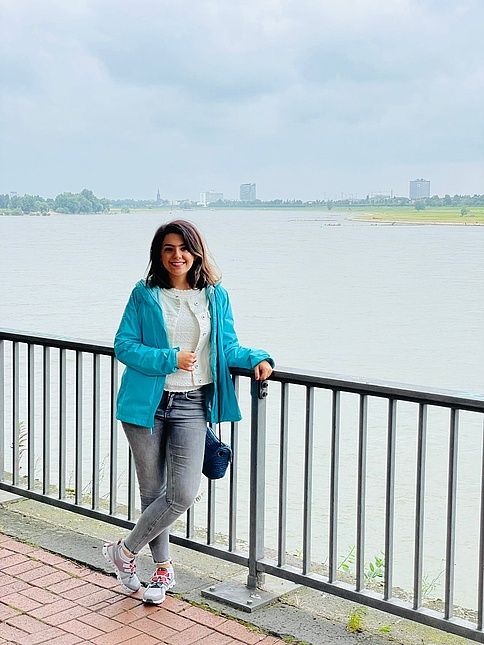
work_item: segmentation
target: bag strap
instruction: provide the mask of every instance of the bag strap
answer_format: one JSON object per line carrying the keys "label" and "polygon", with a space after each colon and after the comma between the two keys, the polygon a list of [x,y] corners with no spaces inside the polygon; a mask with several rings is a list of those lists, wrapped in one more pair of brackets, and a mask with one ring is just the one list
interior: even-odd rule
{"label": "bag strap", "polygon": [[[217,312],[217,301],[216,290],[214,287],[213,291],[214,303],[214,308],[216,313],[215,320],[215,345],[218,357],[218,330],[219,324]],[[217,396],[218,418],[218,424],[217,422],[218,430],[218,437],[221,444],[222,444],[221,421],[221,415],[220,390],[218,387]],[[217,376],[217,387],[220,382],[219,373],[218,375],[219,367],[219,360],[217,360],[216,366]]]}

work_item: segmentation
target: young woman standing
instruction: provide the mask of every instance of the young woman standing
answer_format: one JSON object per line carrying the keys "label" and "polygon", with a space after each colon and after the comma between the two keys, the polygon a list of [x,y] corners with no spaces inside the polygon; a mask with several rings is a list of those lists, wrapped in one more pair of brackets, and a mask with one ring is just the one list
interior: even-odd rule
{"label": "young woman standing", "polygon": [[137,592],[141,585],[135,570],[135,556],[145,545],[149,545],[155,565],[155,572],[142,597],[145,602],[155,604],[163,602],[167,590],[175,585],[175,577],[169,550],[169,528],[192,505],[200,484],[207,424],[240,420],[241,416],[229,370],[230,366],[253,369],[256,380],[268,379],[275,364],[266,351],[244,348],[238,344],[229,298],[210,259],[202,237],[194,225],[187,221],[177,220],[159,227],[152,240],[147,279],[137,283],[126,306],[114,343],[116,358],[126,366],[121,382],[117,404],[117,418],[121,421],[134,458],[140,492],[142,514],[128,537],[104,545],[103,554],[114,569],[122,587],[131,592]]}

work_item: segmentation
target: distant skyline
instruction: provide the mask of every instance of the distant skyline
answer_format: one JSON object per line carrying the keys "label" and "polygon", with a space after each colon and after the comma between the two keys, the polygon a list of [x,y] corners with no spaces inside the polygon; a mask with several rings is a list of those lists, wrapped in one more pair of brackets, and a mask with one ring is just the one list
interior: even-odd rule
{"label": "distant skyline", "polygon": [[39,194],[48,198],[65,191],[78,192],[86,187],[107,198],[153,199],[158,187],[163,198],[198,200],[200,192],[215,191],[237,200],[241,182],[256,182],[259,200],[294,199],[309,200],[381,193],[408,196],[409,181],[421,176],[430,180],[432,195],[484,193],[484,40],[482,36],[483,0],[301,0],[250,0],[238,5],[231,0],[138,0],[137,4],[128,0],[0,0],[0,67],[2,94],[0,109],[0,193]]}

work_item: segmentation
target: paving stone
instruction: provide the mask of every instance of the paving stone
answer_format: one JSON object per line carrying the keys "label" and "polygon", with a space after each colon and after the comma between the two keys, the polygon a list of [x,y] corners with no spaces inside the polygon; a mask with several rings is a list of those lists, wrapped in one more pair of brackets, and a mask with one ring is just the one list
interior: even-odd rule
{"label": "paving stone", "polygon": [[30,589],[30,585],[23,581],[10,576],[9,577],[9,582],[5,584],[0,587],[0,601],[5,603],[5,597],[9,597],[11,594],[22,592],[23,590]]}
{"label": "paving stone", "polygon": [[78,618],[88,612],[88,610],[82,607],[74,605],[74,607],[70,608],[60,612],[43,617],[43,621],[53,626],[58,626],[67,621],[76,618]]}
{"label": "paving stone", "polygon": [[159,645],[160,641],[158,639],[148,635],[149,634],[142,634],[126,641],[123,641],[122,645]]}
{"label": "paving stone", "polygon": [[175,635],[179,633],[169,627],[165,627],[154,621],[150,620],[150,618],[143,618],[136,622],[136,629],[142,632],[150,635],[164,642],[168,636]]}
{"label": "paving stone", "polygon": [[104,600],[105,600],[118,596],[111,591],[107,589],[100,589],[97,587],[95,587],[96,591],[93,593],[88,595],[84,595],[76,601],[79,604],[86,607],[93,607]]}
{"label": "paving stone", "polygon": [[206,638],[213,634],[213,631],[203,625],[195,625],[188,629],[167,638],[163,637],[166,643],[170,645],[191,645],[204,638]]}
{"label": "paving stone", "polygon": [[20,610],[25,611],[30,611],[35,609],[41,607],[41,603],[39,603],[29,597],[24,595],[20,593],[12,593],[11,595],[5,596],[1,598],[1,602],[5,604]]}
{"label": "paving stone", "polygon": [[4,605],[0,603],[0,623],[6,621],[11,617],[15,616],[16,615],[20,615],[20,612],[6,605]]}
{"label": "paving stone", "polygon": [[68,632],[89,640],[106,633],[84,622],[75,619],[64,623],[62,623],[60,627],[64,630]]}
{"label": "paving stone", "polygon": [[221,630],[225,634],[227,634],[243,642],[251,645],[257,643],[266,636],[258,632],[252,632],[245,626],[233,620],[229,620],[220,627],[214,629]]}
{"label": "paving stone", "polygon": [[120,628],[120,623],[116,620],[114,620],[106,616],[98,614],[88,613],[86,615],[80,616],[78,620],[86,623],[104,632],[108,632],[113,631]]}
{"label": "paving stone", "polygon": [[182,611],[179,615],[205,625],[212,628],[221,625],[228,620],[226,618],[212,613],[195,606],[190,606]]}
{"label": "paving stone", "polygon": [[[160,607],[159,611],[154,613],[150,615],[149,619],[155,621],[171,628],[177,631],[182,631],[194,626],[194,622],[185,617],[179,615],[164,609]],[[133,625],[136,626],[136,623]]]}
{"label": "paving stone", "polygon": [[20,645],[38,645],[42,643],[46,643],[57,637],[64,635],[64,632],[55,627],[47,626],[45,630],[39,631],[37,633],[29,634],[22,638]]}
{"label": "paving stone", "polygon": [[12,566],[22,563],[29,562],[29,559],[25,555],[7,550],[0,551],[0,569],[4,570]]}
{"label": "paving stone", "polygon": [[36,546],[29,545],[12,539],[8,539],[2,542],[2,549],[8,549],[17,553],[26,554],[30,553],[36,550]]}
{"label": "paving stone", "polygon": [[64,558],[56,554],[51,553],[41,549],[36,548],[36,549],[29,553],[29,557],[34,558],[46,564],[55,565],[63,562]]}
{"label": "paving stone", "polygon": [[129,626],[124,626],[119,629],[112,631],[106,634],[91,639],[91,642],[97,645],[116,645],[125,641],[129,639],[133,639],[142,636],[142,632],[139,631]]}
{"label": "paving stone", "polygon": [[66,610],[72,610],[76,608],[76,604],[69,600],[63,598],[59,598],[52,603],[50,603],[42,606],[30,612],[30,614],[36,618],[42,619],[49,616],[62,612]]}
{"label": "paving stone", "polygon": [[26,614],[21,614],[7,620],[7,623],[12,626],[22,630],[30,634],[36,633],[43,630],[48,629],[48,626],[40,621]]}
{"label": "paving stone", "polygon": [[3,573],[14,576],[27,571],[30,571],[42,566],[42,563],[34,560],[27,559],[27,560],[16,565],[7,567],[8,568],[3,569]]}

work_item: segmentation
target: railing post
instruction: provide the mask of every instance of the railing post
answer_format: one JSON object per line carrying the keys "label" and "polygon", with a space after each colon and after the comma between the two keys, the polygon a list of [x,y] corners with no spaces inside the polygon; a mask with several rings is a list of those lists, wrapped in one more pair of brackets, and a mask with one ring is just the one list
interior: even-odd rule
{"label": "railing post", "polygon": [[42,449],[43,461],[43,494],[46,495],[50,494],[51,466],[51,421],[50,417],[51,403],[50,399],[51,393],[51,355],[49,346],[44,346],[43,351],[43,405],[42,409],[43,427],[43,445]]}
{"label": "railing post", "polygon": [[20,368],[19,355],[19,345],[16,341],[13,345],[12,366],[12,400],[13,404],[12,417],[12,435],[13,439],[12,444],[12,484],[15,486],[19,484],[20,458],[20,431],[19,402],[19,389],[20,379],[19,372]]}
{"label": "railing post", "polygon": [[35,434],[34,430],[35,420],[35,379],[34,375],[35,369],[35,349],[34,345],[28,344],[28,351],[27,383],[28,393],[28,403],[27,452],[27,473],[28,489],[35,489],[35,474],[34,469],[35,447]]}
{"label": "railing post", "polygon": [[242,611],[251,612],[267,605],[285,592],[272,593],[260,588],[264,583],[264,575],[259,569],[259,564],[264,557],[265,488],[266,456],[266,398],[268,394],[268,383],[264,381],[256,381],[252,376],[251,383],[251,422],[249,500],[249,555],[247,563],[248,571],[247,581],[245,585],[229,580],[202,590],[201,595],[207,598],[226,603]]}
{"label": "railing post", "polygon": [[4,414],[5,406],[5,375],[4,377],[5,369],[5,341],[0,338],[0,446],[3,448],[0,451],[0,480],[4,481],[5,473],[5,456],[3,447],[5,444],[5,418]]}
{"label": "railing post", "polygon": [[266,442],[266,399],[268,392],[268,384],[265,380],[261,382],[251,379],[251,432],[250,455],[250,500],[249,515],[250,519],[249,532],[249,570],[247,580],[247,587],[252,590],[263,584],[263,578],[257,569],[257,562],[264,557],[264,526],[265,504],[265,476],[266,456],[265,452]]}

